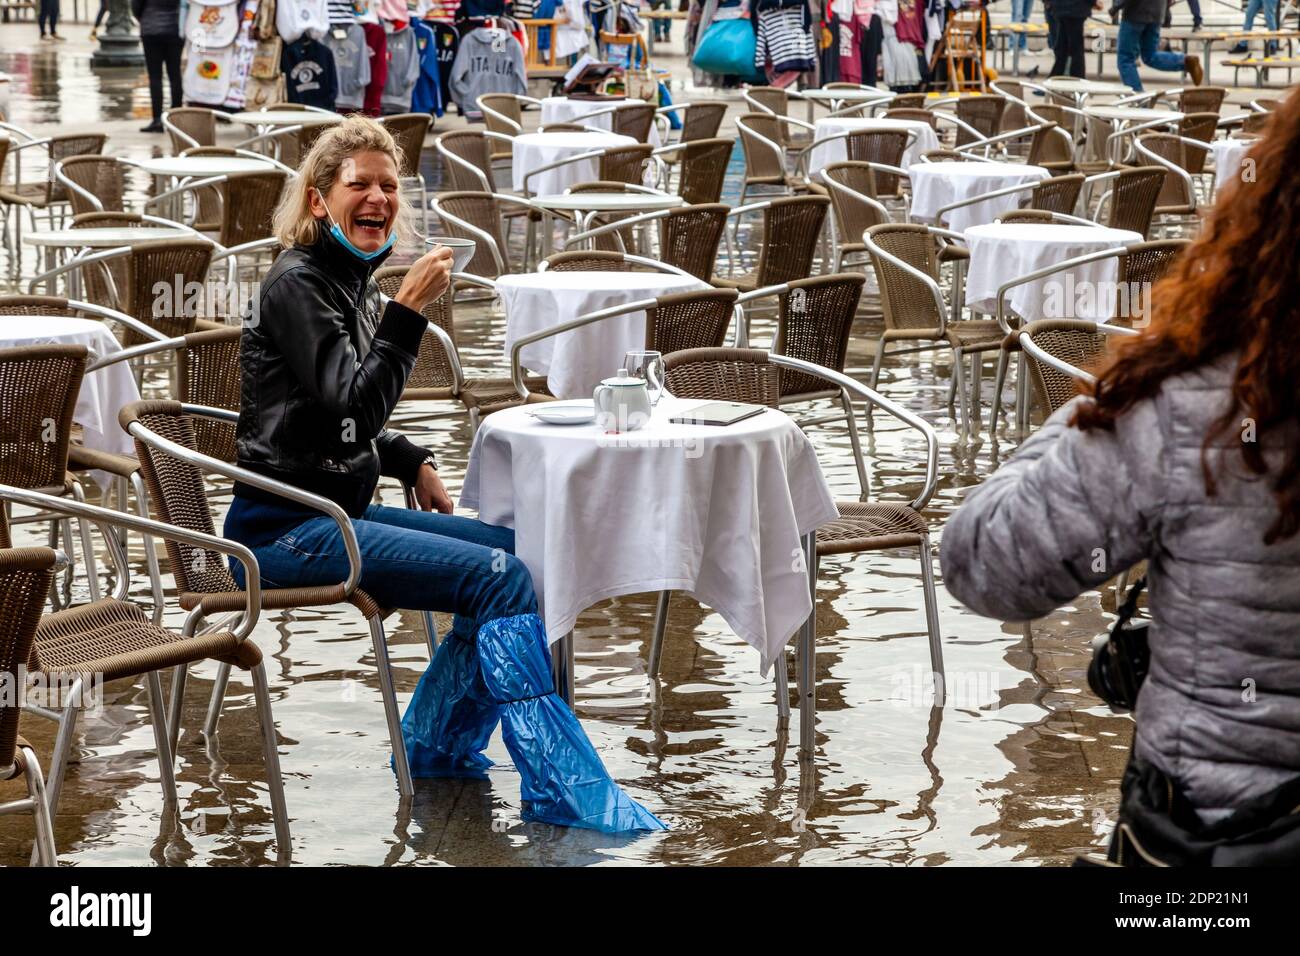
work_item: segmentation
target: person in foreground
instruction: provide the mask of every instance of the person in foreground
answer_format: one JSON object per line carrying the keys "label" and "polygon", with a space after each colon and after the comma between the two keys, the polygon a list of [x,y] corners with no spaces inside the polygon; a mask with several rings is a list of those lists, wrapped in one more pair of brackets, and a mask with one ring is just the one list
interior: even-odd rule
{"label": "person in foreground", "polygon": [[[1293,97],[1277,112],[1266,137],[1250,155],[1259,178],[1227,188],[1197,239],[1153,290],[1151,324],[1137,337],[1121,340],[1093,387],[1051,416],[1002,468],[972,492],[945,527],[940,557],[950,593],[978,613],[1010,622],[1038,618],[1143,560],[1148,561],[1150,669],[1137,698],[1135,746],[1122,785],[1119,834],[1126,828],[1162,845],[1175,862],[1300,862],[1300,694],[1300,272],[1294,265],[1300,235],[1300,97]],[[1262,827],[1273,837],[1243,838]]]}
{"label": "person in foreground", "polygon": [[[625,795],[612,780],[573,714],[553,692],[547,644],[529,572],[513,554],[513,531],[454,515],[431,453],[384,427],[413,368],[427,323],[419,310],[448,290],[452,253],[437,247],[413,264],[394,298],[383,305],[373,274],[400,234],[411,232],[397,186],[401,157],[391,134],[370,118],[351,117],[319,137],[275,213],[274,231],[284,247],[264,279],[241,338],[242,403],[237,432],[238,465],[339,503],[353,521],[363,563],[359,586],[383,606],[455,612],[454,622],[417,687],[401,726],[413,776],[481,776],[491,763],[482,753],[500,720],[507,747],[520,773],[525,819],[611,831],[663,829],[665,824]],[[238,482],[224,532],[255,551],[267,587],[305,587],[345,580],[349,566],[340,529],[331,517]],[[380,475],[398,478],[413,488],[420,511],[370,504]]]}

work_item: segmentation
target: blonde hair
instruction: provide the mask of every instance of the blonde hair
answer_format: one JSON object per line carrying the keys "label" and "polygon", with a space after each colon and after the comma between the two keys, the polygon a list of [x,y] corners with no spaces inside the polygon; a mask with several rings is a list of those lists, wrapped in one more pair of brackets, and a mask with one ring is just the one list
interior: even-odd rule
{"label": "blonde hair", "polygon": [[[272,231],[284,247],[313,244],[320,238],[323,221],[313,214],[310,205],[310,189],[314,188],[324,197],[336,182],[344,162],[356,154],[370,151],[382,153],[390,157],[399,171],[404,167],[404,156],[390,132],[377,121],[361,115],[352,115],[321,134],[302,161],[297,176],[287,185],[273,216]],[[397,213],[393,227],[399,241],[408,241],[415,236],[409,206],[402,198],[399,189]]]}

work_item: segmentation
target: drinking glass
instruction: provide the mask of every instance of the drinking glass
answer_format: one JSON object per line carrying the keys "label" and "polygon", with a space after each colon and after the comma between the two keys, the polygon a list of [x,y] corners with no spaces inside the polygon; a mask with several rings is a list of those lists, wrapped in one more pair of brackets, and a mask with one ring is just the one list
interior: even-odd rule
{"label": "drinking glass", "polygon": [[623,366],[630,377],[638,378],[646,381],[648,394],[652,407],[657,405],[664,389],[665,373],[663,357],[659,351],[647,350],[637,350],[626,352]]}

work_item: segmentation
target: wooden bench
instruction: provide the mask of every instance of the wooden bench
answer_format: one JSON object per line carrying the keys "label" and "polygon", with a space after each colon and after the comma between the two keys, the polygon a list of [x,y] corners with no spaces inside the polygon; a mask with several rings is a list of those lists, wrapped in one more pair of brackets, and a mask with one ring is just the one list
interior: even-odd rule
{"label": "wooden bench", "polygon": [[11,12],[15,14],[14,20],[26,19],[19,15],[25,12],[31,13],[32,17],[35,18],[36,4],[30,0],[14,0],[14,2],[6,2],[0,3],[0,17],[2,17],[2,22],[6,23],[10,22],[10,16]]}
{"label": "wooden bench", "polygon": [[1234,71],[1234,86],[1238,85],[1239,70],[1244,69],[1254,69],[1256,78],[1255,87],[1263,88],[1269,69],[1285,69],[1288,77],[1287,81],[1290,85],[1293,70],[1300,67],[1300,57],[1261,57],[1245,56],[1220,60],[1221,65],[1233,67]]}

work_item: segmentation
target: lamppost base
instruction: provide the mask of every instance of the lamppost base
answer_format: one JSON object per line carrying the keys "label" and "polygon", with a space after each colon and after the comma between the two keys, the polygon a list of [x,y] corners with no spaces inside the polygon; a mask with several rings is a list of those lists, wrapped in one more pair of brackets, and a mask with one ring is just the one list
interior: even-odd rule
{"label": "lamppost base", "polygon": [[99,46],[91,56],[91,67],[101,67],[142,66],[145,62],[138,35],[133,33],[123,34],[103,33],[98,38]]}

